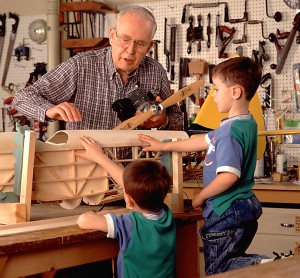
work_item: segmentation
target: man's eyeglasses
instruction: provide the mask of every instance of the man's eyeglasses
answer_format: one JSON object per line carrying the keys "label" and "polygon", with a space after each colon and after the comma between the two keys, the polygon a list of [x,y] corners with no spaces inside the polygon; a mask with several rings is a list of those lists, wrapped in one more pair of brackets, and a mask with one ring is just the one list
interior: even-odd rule
{"label": "man's eyeglasses", "polygon": [[130,37],[125,35],[121,35],[117,33],[116,29],[115,28],[115,32],[117,39],[117,43],[119,47],[125,48],[129,47],[129,46],[133,41],[134,45],[134,46],[137,52],[143,53],[147,53],[150,43],[142,41],[134,40]]}

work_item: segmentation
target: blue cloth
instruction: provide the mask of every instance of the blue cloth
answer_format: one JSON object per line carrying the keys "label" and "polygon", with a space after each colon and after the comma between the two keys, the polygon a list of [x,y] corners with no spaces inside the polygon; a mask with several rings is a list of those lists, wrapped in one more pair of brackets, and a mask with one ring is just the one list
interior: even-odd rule
{"label": "blue cloth", "polygon": [[204,226],[199,230],[204,244],[205,270],[207,274],[214,274],[257,264],[269,257],[256,254],[246,254],[246,250],[250,245],[256,233],[258,225],[257,220],[262,213],[261,205],[257,198],[255,196],[245,199],[235,200],[222,216],[219,216],[212,211],[208,218],[204,218]]}
{"label": "blue cloth", "polygon": [[235,174],[239,180],[230,188],[224,192],[207,200],[203,206],[202,211],[204,219],[204,226],[199,230],[204,244],[205,268],[207,274],[214,274],[226,271],[260,263],[261,260],[268,257],[255,254],[246,254],[246,250],[250,245],[254,237],[257,230],[257,220],[262,213],[261,205],[251,190],[254,184],[254,172],[256,163],[257,141],[257,125],[252,115],[249,113],[225,119],[222,121],[220,127],[206,135],[206,139],[209,143],[204,163],[204,187],[207,187],[216,177],[219,173],[228,172]]}
{"label": "blue cloth", "polygon": [[219,215],[220,215],[226,211],[234,200],[246,198],[253,196],[251,189],[254,184],[254,172],[256,163],[257,141],[257,125],[252,115],[249,113],[228,118],[223,120],[219,128],[209,133],[206,138],[209,142],[209,144],[204,162],[204,177],[203,186],[206,187],[213,181],[218,173],[227,172],[235,174],[239,179],[229,190],[219,195],[208,199],[203,207],[203,216],[207,217],[212,210]]}

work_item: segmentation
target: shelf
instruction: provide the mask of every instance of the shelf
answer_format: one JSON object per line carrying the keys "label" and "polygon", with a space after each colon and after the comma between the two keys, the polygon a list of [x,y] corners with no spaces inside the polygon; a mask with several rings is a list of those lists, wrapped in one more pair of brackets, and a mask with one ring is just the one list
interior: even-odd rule
{"label": "shelf", "polygon": [[81,2],[69,2],[61,3],[60,6],[60,11],[63,12],[85,12],[112,13],[118,13],[118,10],[113,8],[110,6],[100,2],[92,1],[85,1]]}
{"label": "shelf", "polygon": [[110,39],[102,37],[104,38],[93,38],[75,39],[67,39],[63,40],[62,44],[63,48],[69,49],[82,48],[99,48],[107,46],[109,44],[109,40]]}

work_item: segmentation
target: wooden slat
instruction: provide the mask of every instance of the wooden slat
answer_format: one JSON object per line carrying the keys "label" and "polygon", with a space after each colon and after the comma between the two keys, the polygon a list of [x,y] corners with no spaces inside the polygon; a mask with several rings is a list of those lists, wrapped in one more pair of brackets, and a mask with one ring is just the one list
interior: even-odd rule
{"label": "wooden slat", "polygon": [[0,223],[3,224],[8,224],[21,223],[26,221],[26,209],[25,204],[15,203],[0,203]]}
{"label": "wooden slat", "polygon": [[285,135],[300,134],[300,130],[299,129],[297,130],[274,130],[262,131],[258,131],[258,136],[268,136],[281,135]]}
{"label": "wooden slat", "polygon": [[63,130],[55,133],[52,137],[48,139],[46,143],[41,142],[37,142],[37,151],[57,150],[62,149],[84,149],[78,139],[84,136],[88,136],[100,142],[100,143],[103,148],[107,147],[112,148],[112,147],[141,146],[145,146],[146,144],[142,142],[137,140],[137,134],[145,134],[151,136],[160,141],[175,138],[186,139],[190,138],[185,131],[170,131],[166,130],[162,131],[158,130],[125,130],[127,131],[119,130]]}
{"label": "wooden slat", "polygon": [[111,7],[103,3],[94,1],[83,1],[79,2],[69,2],[61,3],[60,6],[60,11],[63,12],[77,11],[90,12],[110,13],[118,13],[118,10]]}
{"label": "wooden slat", "polygon": [[35,221],[30,222],[13,224],[6,226],[0,226],[0,236],[5,236],[23,233],[26,233],[36,231],[40,231],[50,229],[65,227],[76,225],[76,221],[78,217],[79,216],[71,216],[67,217],[63,217],[50,219]]}
{"label": "wooden slat", "polygon": [[63,40],[62,45],[63,48],[69,49],[84,48],[88,48],[103,47],[107,45],[108,45],[109,39],[107,38],[101,37],[97,37],[99,38],[92,38],[74,39],[67,39]]}
{"label": "wooden slat", "polygon": [[25,204],[26,208],[26,221],[30,221],[30,211],[31,201],[32,185],[33,177],[34,157],[35,151],[36,133],[33,131],[25,131],[24,147],[23,156],[22,174],[21,181],[20,202],[21,204]]}

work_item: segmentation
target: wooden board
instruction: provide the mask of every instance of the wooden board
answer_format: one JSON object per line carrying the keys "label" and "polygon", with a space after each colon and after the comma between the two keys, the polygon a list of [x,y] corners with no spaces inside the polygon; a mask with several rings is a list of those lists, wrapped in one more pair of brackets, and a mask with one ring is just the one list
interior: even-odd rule
{"label": "wooden board", "polygon": [[[7,194],[15,194],[18,203],[0,203],[0,224],[9,224],[23,222],[30,219],[31,193],[31,189],[33,168],[33,164],[36,136],[34,131],[25,131],[24,146],[18,146],[16,136],[23,136],[15,132],[13,133],[0,133],[0,144],[2,147],[0,153],[0,184],[2,192],[7,192]],[[22,161],[17,161],[21,164],[20,168],[21,170],[19,174],[14,164],[17,163],[15,155],[18,148],[24,150],[21,157]],[[21,186],[19,196],[14,193],[20,190],[16,190],[15,186]],[[15,184],[16,180],[20,180],[21,185]],[[16,175],[21,175],[21,177],[17,177]],[[23,140],[19,140],[19,142],[23,142]]]}

